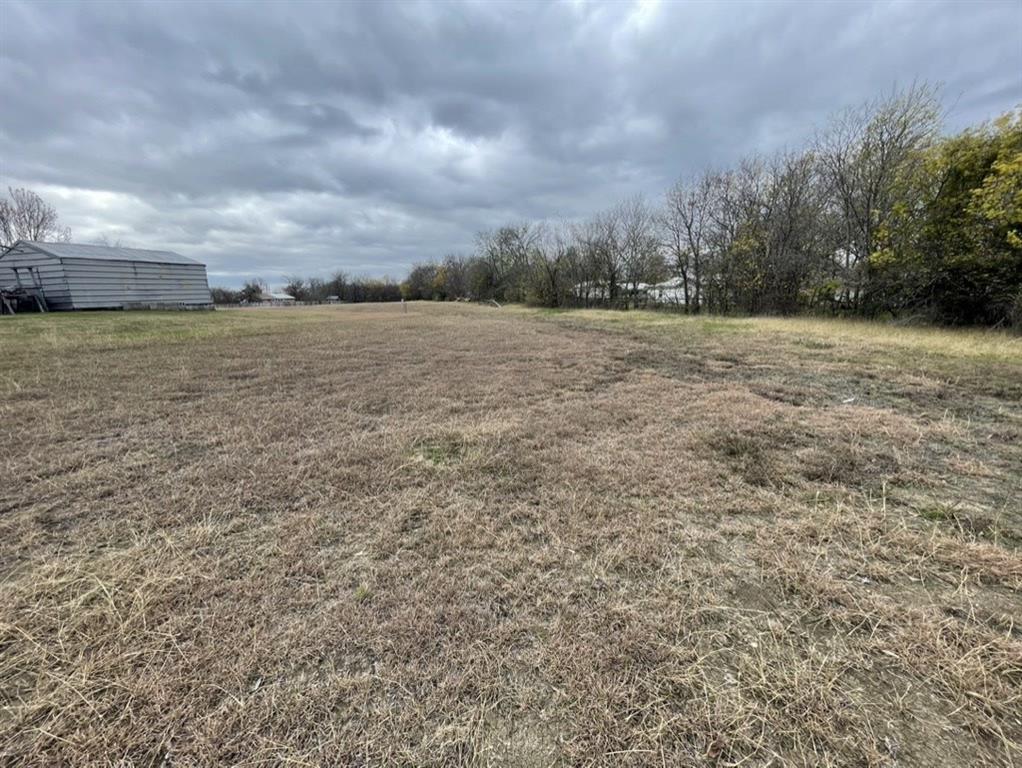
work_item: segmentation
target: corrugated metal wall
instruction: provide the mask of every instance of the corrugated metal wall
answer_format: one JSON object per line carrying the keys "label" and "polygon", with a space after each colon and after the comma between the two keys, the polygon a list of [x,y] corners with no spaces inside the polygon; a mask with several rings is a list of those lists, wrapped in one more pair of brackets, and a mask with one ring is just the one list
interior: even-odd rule
{"label": "corrugated metal wall", "polygon": [[205,267],[199,264],[159,264],[155,263],[77,259],[62,259],[63,266],[74,309],[121,307],[128,305],[209,305],[211,301]]}
{"label": "corrugated metal wall", "polygon": [[[5,268],[10,270],[12,278],[9,282],[17,283],[19,278],[22,285],[29,287],[34,286],[34,276],[38,277],[48,306],[52,309],[72,309],[70,294],[61,263],[57,259],[22,245],[13,249],[0,258],[0,269]],[[3,284],[7,284],[9,280],[3,279]],[[0,273],[0,279],[5,277]]]}
{"label": "corrugated metal wall", "polygon": [[210,306],[211,302],[205,266],[198,264],[165,264],[161,263],[72,258],[59,259],[37,251],[30,246],[24,245],[11,250],[0,259],[0,285],[15,284],[19,277],[22,285],[33,286],[38,279],[49,307],[56,310],[78,309],[119,308],[135,306]]}

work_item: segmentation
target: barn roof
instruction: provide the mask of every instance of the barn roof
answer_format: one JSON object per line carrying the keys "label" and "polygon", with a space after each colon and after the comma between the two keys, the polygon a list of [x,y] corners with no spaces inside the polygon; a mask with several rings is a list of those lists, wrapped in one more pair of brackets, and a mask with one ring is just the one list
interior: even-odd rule
{"label": "barn roof", "polygon": [[140,262],[167,264],[202,265],[201,263],[171,251],[149,250],[100,245],[85,245],[81,244],[20,241],[25,244],[59,259],[83,259],[113,261]]}

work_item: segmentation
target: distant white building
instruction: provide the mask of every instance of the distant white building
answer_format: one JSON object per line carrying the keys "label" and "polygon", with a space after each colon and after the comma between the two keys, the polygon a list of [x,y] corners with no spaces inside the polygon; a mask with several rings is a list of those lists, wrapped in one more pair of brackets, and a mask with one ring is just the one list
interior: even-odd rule
{"label": "distant white building", "polygon": [[601,301],[609,299],[610,295],[609,287],[604,283],[596,281],[575,284],[572,288],[573,295],[576,297],[596,301]]}
{"label": "distant white building", "polygon": [[281,292],[267,292],[261,294],[259,300],[260,303],[276,304],[295,304],[295,298],[289,294]]}
{"label": "distant white building", "polygon": [[684,305],[685,303],[684,280],[680,277],[675,277],[666,281],[648,286],[646,288],[647,294],[650,299],[658,303]]}
{"label": "distant white building", "polygon": [[[680,277],[675,277],[663,282],[654,284],[641,283],[635,284],[621,282],[616,287],[616,294],[619,298],[648,299],[656,303],[663,304],[685,305],[684,280]],[[599,282],[577,283],[572,288],[574,297],[596,301],[603,301],[610,298],[610,289],[606,283]]]}

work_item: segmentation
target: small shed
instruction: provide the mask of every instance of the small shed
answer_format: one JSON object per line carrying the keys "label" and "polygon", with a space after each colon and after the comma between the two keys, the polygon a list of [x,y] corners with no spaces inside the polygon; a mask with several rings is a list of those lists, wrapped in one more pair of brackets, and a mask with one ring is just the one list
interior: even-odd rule
{"label": "small shed", "polygon": [[0,256],[0,283],[41,291],[48,307],[54,310],[129,308],[204,308],[212,306],[205,265],[174,252],[95,245],[18,241]]}

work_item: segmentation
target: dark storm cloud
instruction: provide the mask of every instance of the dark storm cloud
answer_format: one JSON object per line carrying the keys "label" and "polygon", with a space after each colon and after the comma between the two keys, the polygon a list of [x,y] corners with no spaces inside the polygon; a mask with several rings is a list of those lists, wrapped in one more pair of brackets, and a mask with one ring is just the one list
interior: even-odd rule
{"label": "dark storm cloud", "polygon": [[656,197],[677,174],[732,162],[741,154],[803,143],[828,114],[917,79],[943,82],[951,129],[988,118],[1022,101],[1022,7],[1017,3],[795,3],[744,4],[594,3],[236,4],[0,3],[0,183],[34,187],[55,203],[80,240],[104,235],[142,246],[175,248],[208,261],[214,282],[236,282],[251,274],[274,280],[287,271],[326,272],[334,268],[399,275],[414,260],[470,246],[475,231],[508,219],[580,217],[635,191]]}

